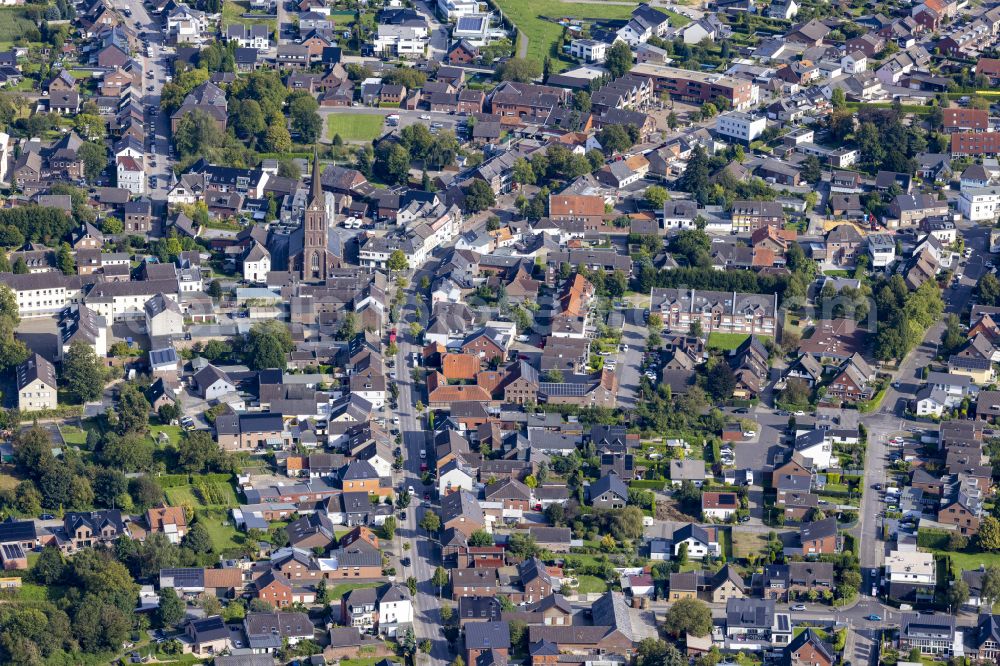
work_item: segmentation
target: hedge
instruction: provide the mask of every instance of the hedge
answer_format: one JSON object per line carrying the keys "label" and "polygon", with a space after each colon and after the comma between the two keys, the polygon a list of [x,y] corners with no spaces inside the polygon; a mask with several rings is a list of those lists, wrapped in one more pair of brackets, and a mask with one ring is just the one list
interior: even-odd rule
{"label": "hedge", "polygon": [[917,542],[919,547],[929,548],[935,550],[947,550],[951,532],[946,531],[936,530],[919,530]]}
{"label": "hedge", "polygon": [[663,490],[665,486],[665,480],[634,480],[629,482],[628,486],[630,489]]}

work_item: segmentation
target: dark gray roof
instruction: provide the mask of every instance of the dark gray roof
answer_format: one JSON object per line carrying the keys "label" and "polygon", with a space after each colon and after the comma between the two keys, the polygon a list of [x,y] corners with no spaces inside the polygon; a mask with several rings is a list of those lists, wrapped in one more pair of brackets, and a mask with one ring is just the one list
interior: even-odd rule
{"label": "dark gray roof", "polygon": [[499,621],[489,621],[485,622],[475,622],[467,624],[465,630],[465,645],[467,650],[478,649],[507,649],[511,648],[509,627],[508,623]]}
{"label": "dark gray roof", "polygon": [[627,500],[628,496],[628,487],[616,474],[612,472],[599,479],[590,486],[590,496],[592,499],[600,496],[610,491],[624,499]]}

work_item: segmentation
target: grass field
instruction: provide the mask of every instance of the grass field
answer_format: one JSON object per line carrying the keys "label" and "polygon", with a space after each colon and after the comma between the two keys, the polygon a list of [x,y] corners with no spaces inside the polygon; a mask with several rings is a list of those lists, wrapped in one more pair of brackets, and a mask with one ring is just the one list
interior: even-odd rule
{"label": "grass field", "polygon": [[71,445],[82,446],[86,444],[87,440],[87,435],[86,431],[75,426],[61,426],[59,430],[66,444]]}
{"label": "grass field", "polygon": [[328,117],[327,122],[328,136],[331,140],[337,133],[344,141],[370,142],[381,134],[384,121],[384,116],[380,114],[342,114],[334,113]]}
{"label": "grass field", "polygon": [[579,583],[577,590],[579,594],[600,593],[607,591],[607,584],[602,580],[594,576],[586,575],[577,576]]}
{"label": "grass field", "polygon": [[160,443],[159,436],[161,432],[167,435],[169,444],[176,445],[180,442],[182,431],[181,427],[169,425],[158,425],[156,426],[150,426],[149,431],[154,443],[158,444]]}
{"label": "grass field", "polygon": [[248,2],[232,0],[225,0],[222,10],[222,21],[223,27],[227,27],[232,24],[244,24],[248,25],[257,24],[265,24],[274,29],[276,28],[276,19],[253,19],[243,18],[242,14],[250,11]]}
{"label": "grass field", "polygon": [[244,538],[223,514],[213,512],[205,512],[198,515],[199,521],[207,530],[211,537],[215,552],[220,553],[238,549]]}
{"label": "grass field", "polygon": [[[206,491],[212,494],[212,498],[203,496],[202,489],[192,485],[187,485],[164,489],[169,503],[173,506],[186,505],[196,509],[210,505],[217,506],[236,506],[238,502],[232,486],[226,483],[217,482],[206,485]],[[212,501],[213,498],[220,501]]]}
{"label": "grass field", "polygon": [[[552,71],[560,71],[569,68],[570,64],[559,60],[555,57],[554,46],[561,36],[563,28],[557,21],[566,18],[601,20],[602,19],[623,20],[629,17],[633,7],[624,5],[586,4],[577,4],[560,0],[496,0],[496,4],[503,12],[528,38],[527,58],[541,64],[546,56],[552,56]],[[674,25],[685,25],[688,21],[687,17],[659,8],[671,15],[671,20]]]}
{"label": "grass field", "polygon": [[724,351],[736,350],[749,336],[747,334],[731,333],[727,333],[711,332],[708,338],[708,347],[718,349]]}
{"label": "grass field", "polygon": [[28,28],[37,28],[34,22],[27,18],[24,14],[23,9],[17,8],[2,8],[0,11],[0,44],[7,48],[16,40],[23,36]]}
{"label": "grass field", "polygon": [[378,587],[381,583],[344,583],[333,586],[329,591],[328,595],[330,599],[340,599],[349,592],[355,589]]}
{"label": "grass field", "polygon": [[751,553],[763,553],[767,546],[767,538],[766,534],[737,531],[732,536],[733,540],[732,547],[734,557],[740,559],[744,559]]}

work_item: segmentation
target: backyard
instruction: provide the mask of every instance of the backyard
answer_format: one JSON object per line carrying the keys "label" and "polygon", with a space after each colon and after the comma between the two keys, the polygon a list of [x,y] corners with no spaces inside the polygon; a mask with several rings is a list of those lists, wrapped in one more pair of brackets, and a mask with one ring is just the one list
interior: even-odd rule
{"label": "backyard", "polygon": [[[496,4],[528,39],[527,59],[541,63],[546,56],[556,56],[553,49],[562,34],[563,28],[557,21],[564,19],[580,19],[584,21],[599,20],[616,20],[623,21],[628,19],[635,5],[631,4],[606,4],[594,3],[580,4],[558,0],[496,0]],[[688,22],[687,18],[664,9],[657,8],[670,14],[672,25],[683,25]],[[570,64],[552,57],[552,71],[561,71],[569,68]]]}
{"label": "backyard", "polygon": [[248,2],[232,0],[225,0],[222,10],[222,23],[225,28],[232,24],[244,24],[248,25],[259,24],[265,24],[274,29],[277,23],[276,18],[245,18],[241,15],[250,11]]}
{"label": "backyard", "polygon": [[730,333],[710,332],[708,339],[708,348],[718,349],[722,351],[729,351],[737,349],[749,336],[747,334],[735,333]]}
{"label": "backyard", "polygon": [[328,138],[332,139],[336,135],[340,135],[341,139],[347,141],[362,142],[367,143],[378,137],[381,133],[385,116],[378,114],[332,113],[327,119]]}

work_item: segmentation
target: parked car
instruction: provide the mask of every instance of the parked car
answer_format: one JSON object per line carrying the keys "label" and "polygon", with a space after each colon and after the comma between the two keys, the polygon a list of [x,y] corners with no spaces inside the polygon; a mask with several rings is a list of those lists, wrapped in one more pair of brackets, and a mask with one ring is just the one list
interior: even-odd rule
{"label": "parked car", "polygon": [[803,604],[796,604],[791,607],[791,610],[796,611],[805,611],[807,607]]}

